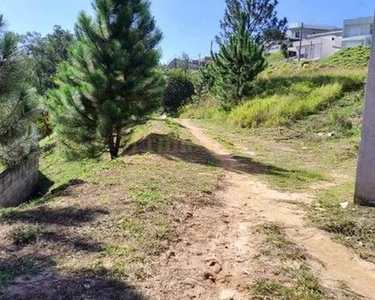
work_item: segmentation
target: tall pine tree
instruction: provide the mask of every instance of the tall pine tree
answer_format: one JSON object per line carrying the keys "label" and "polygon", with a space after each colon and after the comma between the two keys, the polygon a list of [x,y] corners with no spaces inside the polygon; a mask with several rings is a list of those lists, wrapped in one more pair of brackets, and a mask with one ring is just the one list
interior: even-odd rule
{"label": "tall pine tree", "polygon": [[287,19],[283,18],[279,19],[276,9],[278,4],[278,0],[226,0],[226,8],[224,16],[220,23],[222,31],[220,35],[216,37],[217,42],[220,44],[228,42],[231,36],[239,30],[241,19],[241,14],[245,13],[248,17],[245,28],[246,32],[257,42],[267,46],[275,41],[279,41],[285,38],[285,34],[287,30]]}
{"label": "tall pine tree", "polygon": [[12,33],[4,31],[3,26],[4,26],[2,14],[0,17],[0,162],[11,167],[19,163],[24,159],[32,152],[37,150],[38,146],[38,136],[33,122],[39,113],[38,105],[31,89],[26,83],[26,74],[25,74],[20,53],[17,48],[18,40],[17,36]]}
{"label": "tall pine tree", "polygon": [[214,69],[217,75],[216,90],[223,102],[224,108],[229,109],[232,105],[236,105],[242,98],[248,94],[251,87],[251,83],[260,72],[264,70],[266,63],[264,56],[264,47],[255,42],[253,38],[247,33],[246,27],[248,22],[249,17],[246,13],[241,13],[239,26],[237,32],[231,35],[227,44],[221,44],[219,53],[212,53],[214,65]]}
{"label": "tall pine tree", "polygon": [[77,43],[70,49],[68,62],[60,64],[56,81],[60,88],[50,91],[48,104],[51,110],[52,121],[61,140],[70,150],[73,154],[96,155],[104,151],[109,151],[111,158],[115,159],[118,155],[129,128],[140,122],[154,109],[159,106],[164,84],[164,79],[157,68],[160,54],[156,48],[162,37],[160,30],[156,26],[155,21],[150,12],[150,3],[145,0],[94,0],[93,5],[96,15],[95,20],[84,13],[80,14],[76,27]]}

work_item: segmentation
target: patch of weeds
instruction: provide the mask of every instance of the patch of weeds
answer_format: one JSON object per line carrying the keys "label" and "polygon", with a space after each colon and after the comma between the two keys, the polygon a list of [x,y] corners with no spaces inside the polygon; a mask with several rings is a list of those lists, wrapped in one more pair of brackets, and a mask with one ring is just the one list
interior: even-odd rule
{"label": "patch of weeds", "polygon": [[[262,266],[266,275],[257,281],[249,287],[249,292],[253,299],[272,299],[295,300],[314,300],[327,299],[325,292],[318,279],[311,271],[307,262],[307,256],[304,250],[288,239],[283,229],[278,225],[274,223],[266,223],[254,227],[253,232],[261,236],[262,240],[260,252],[262,257],[267,258]],[[269,264],[269,266],[264,266],[264,264]]]}
{"label": "patch of weeds", "polygon": [[19,247],[28,245],[36,241],[42,232],[41,228],[37,226],[20,226],[22,227],[17,227],[12,230],[9,235],[12,240],[13,244]]}
{"label": "patch of weeds", "polygon": [[[375,212],[373,208],[370,208],[354,205],[353,200],[353,194],[354,188],[353,183],[346,183],[320,193],[315,201],[310,208],[309,213],[309,217],[313,224],[319,228],[330,233],[339,242],[355,250],[361,257],[369,260],[375,263]],[[340,205],[349,201],[349,206],[344,208]]]}
{"label": "patch of weeds", "polygon": [[271,256],[275,256],[279,257],[282,261],[291,260],[298,261],[302,261],[306,260],[306,256],[303,250],[296,245],[288,239],[282,229],[277,224],[271,223],[266,223],[256,226],[253,230],[255,233],[260,234],[264,237],[264,241],[262,251],[263,255]]}
{"label": "patch of weeds", "polygon": [[279,297],[283,296],[288,288],[282,284],[278,282],[272,281],[265,279],[260,279],[251,287],[251,291],[252,293],[253,299],[275,299],[275,297]]}
{"label": "patch of weeds", "polygon": [[133,247],[129,245],[110,244],[102,251],[112,256],[116,256],[120,257],[124,256],[128,256],[135,253],[136,251],[137,250]]}
{"label": "patch of weeds", "polygon": [[324,181],[328,178],[321,172],[313,170],[294,169],[290,170],[278,169],[274,169],[266,174],[266,178],[273,184],[282,189],[302,189],[306,188],[309,184],[320,181]]}
{"label": "patch of weeds", "polygon": [[234,143],[229,140],[224,138],[220,136],[216,136],[213,138],[225,147],[230,150],[234,150],[235,148],[235,147]]}
{"label": "patch of weeds", "polygon": [[294,270],[290,276],[297,279],[296,283],[291,285],[284,282],[273,281],[265,279],[261,279],[256,282],[251,288],[251,292],[253,296],[253,299],[265,299],[300,300],[314,300],[327,299],[325,295],[325,291],[320,284],[318,279],[308,269],[304,269]]}

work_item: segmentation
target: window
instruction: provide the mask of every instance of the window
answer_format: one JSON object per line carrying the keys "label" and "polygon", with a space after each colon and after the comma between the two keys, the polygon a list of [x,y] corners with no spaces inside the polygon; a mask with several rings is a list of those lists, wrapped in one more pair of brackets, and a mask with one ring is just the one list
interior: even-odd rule
{"label": "window", "polygon": [[295,34],[296,39],[297,38],[300,38],[300,31],[297,31]]}

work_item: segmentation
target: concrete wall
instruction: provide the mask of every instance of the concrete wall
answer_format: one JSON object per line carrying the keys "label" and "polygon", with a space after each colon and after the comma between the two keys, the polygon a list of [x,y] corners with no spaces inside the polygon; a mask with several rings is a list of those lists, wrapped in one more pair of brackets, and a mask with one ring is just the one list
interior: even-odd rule
{"label": "concrete wall", "polygon": [[35,189],[38,183],[39,175],[39,158],[38,154],[34,154],[27,160],[23,163],[13,168],[9,168],[3,171],[0,171],[0,206],[5,207],[9,207],[16,206],[28,200]]}

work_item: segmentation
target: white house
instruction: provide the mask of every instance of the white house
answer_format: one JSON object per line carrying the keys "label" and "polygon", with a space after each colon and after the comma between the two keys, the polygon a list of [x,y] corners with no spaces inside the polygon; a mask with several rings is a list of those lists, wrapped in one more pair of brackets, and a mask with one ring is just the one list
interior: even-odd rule
{"label": "white house", "polygon": [[298,58],[300,46],[301,44],[301,59],[305,59],[314,60],[323,58],[328,57],[341,49],[342,38],[339,32],[334,32],[330,34],[324,34],[312,35],[308,38],[304,40],[300,43],[299,41],[293,43],[293,47],[289,48],[289,51],[296,53]]}
{"label": "white house", "polygon": [[370,46],[372,39],[373,21],[373,17],[360,17],[362,18],[350,19],[344,21],[344,25],[342,45],[343,48],[353,47],[362,45],[365,46]]}

